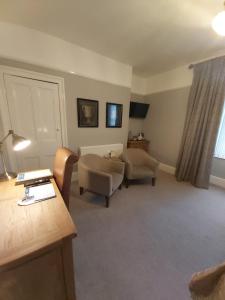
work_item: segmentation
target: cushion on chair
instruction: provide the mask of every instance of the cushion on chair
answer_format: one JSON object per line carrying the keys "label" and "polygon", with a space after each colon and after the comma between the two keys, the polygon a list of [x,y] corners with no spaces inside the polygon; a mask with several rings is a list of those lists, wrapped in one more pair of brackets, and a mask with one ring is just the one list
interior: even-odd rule
{"label": "cushion on chair", "polygon": [[149,177],[153,177],[154,175],[154,173],[149,167],[145,166],[140,166],[134,165],[133,168],[132,176],[136,179],[141,179],[147,177],[145,178]]}

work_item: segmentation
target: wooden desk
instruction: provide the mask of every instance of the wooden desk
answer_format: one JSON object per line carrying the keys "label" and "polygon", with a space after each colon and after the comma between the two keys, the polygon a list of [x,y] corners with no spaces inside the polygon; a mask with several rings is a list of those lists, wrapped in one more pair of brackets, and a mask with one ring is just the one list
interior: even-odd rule
{"label": "wooden desk", "polygon": [[15,180],[0,183],[0,299],[11,300],[75,300],[74,270],[72,252],[72,240],[76,235],[77,231],[54,180],[52,180],[56,193],[57,197],[52,199],[27,206],[18,206],[16,201],[24,196],[24,186],[15,186]]}

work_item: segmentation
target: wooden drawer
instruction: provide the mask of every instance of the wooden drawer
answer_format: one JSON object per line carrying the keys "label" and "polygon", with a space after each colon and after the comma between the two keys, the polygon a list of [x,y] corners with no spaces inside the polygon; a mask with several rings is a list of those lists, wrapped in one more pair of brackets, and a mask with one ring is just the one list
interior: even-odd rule
{"label": "wooden drawer", "polygon": [[145,140],[137,141],[139,140],[128,140],[127,147],[128,148],[139,148],[145,150],[147,153],[149,150],[149,141]]}

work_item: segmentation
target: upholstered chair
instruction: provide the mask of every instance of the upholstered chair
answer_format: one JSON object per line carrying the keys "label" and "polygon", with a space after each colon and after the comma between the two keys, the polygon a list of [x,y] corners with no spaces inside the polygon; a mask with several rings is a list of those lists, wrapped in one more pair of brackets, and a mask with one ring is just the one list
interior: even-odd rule
{"label": "upholstered chair", "polygon": [[78,178],[80,190],[80,194],[87,190],[91,192],[105,196],[106,203],[106,207],[109,207],[109,201],[111,196],[117,188],[121,188],[124,175],[124,170],[125,164],[120,161],[116,161],[104,158],[99,156],[95,154],[86,154],[88,155],[81,156],[78,162]]}
{"label": "upholstered chair", "polygon": [[73,167],[74,163],[78,161],[78,156],[68,149],[66,148],[60,148],[56,151],[55,160],[54,158],[53,174],[54,178],[63,198],[66,205],[69,210],[69,202],[70,190],[71,180],[73,169]]}
{"label": "upholstered chair", "polygon": [[147,152],[142,149],[136,148],[128,148],[123,154],[123,162],[124,160],[126,164],[125,171],[125,175],[126,187],[128,187],[132,180],[137,179],[142,179],[149,178],[149,176],[152,180],[152,185],[154,186],[155,184],[158,171],[159,162],[148,154]]}
{"label": "upholstered chair", "polygon": [[192,277],[189,287],[191,294],[193,300],[224,300],[225,298],[225,263],[224,263],[214,267],[205,270],[201,272],[195,273]]}

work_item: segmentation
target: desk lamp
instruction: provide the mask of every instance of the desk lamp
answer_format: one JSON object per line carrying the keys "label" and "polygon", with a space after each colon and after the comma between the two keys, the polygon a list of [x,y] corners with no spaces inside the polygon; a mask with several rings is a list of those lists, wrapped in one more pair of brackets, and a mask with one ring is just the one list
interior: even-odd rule
{"label": "desk lamp", "polygon": [[12,146],[14,151],[19,151],[25,149],[26,147],[30,145],[31,141],[23,137],[16,134],[15,134],[13,130],[9,130],[8,134],[0,141],[0,154],[2,162],[3,168],[3,172],[4,173],[0,174],[0,181],[6,181],[16,177],[16,174],[11,172],[8,172],[6,166],[4,154],[3,149],[3,145],[6,139],[11,135],[12,135]]}

